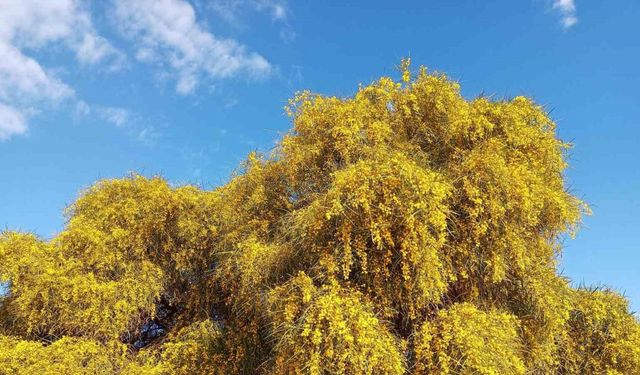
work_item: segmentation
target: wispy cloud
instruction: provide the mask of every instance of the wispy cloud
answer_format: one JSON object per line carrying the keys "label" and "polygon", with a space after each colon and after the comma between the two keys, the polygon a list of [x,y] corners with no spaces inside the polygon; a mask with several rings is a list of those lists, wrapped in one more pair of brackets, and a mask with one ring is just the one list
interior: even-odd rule
{"label": "wispy cloud", "polygon": [[206,4],[224,20],[236,27],[244,27],[243,14],[247,11],[259,12],[268,14],[274,22],[278,22],[282,27],[280,31],[281,38],[285,41],[289,41],[295,38],[295,33],[291,27],[289,22],[291,15],[291,11],[286,0],[217,0]]}
{"label": "wispy cloud", "polygon": [[148,123],[143,116],[135,112],[125,108],[112,106],[90,105],[83,101],[79,101],[76,106],[76,114],[81,117],[90,118],[113,125],[121,130],[129,136],[149,145],[154,144],[160,135],[156,128]]}
{"label": "wispy cloud", "polygon": [[0,84],[0,100],[15,104],[26,104],[41,100],[54,101],[58,101],[73,95],[74,90],[53,75],[48,72],[34,59],[23,54],[21,50],[14,46],[0,41]]}
{"label": "wispy cloud", "polygon": [[124,56],[105,39],[98,35],[92,24],[90,14],[78,0],[2,0],[0,12],[0,102],[2,113],[0,120],[0,138],[7,139],[13,135],[26,133],[28,127],[29,107],[36,105],[51,105],[76,95],[73,89],[45,68],[25,51],[35,51],[60,44],[73,51],[78,62],[82,64],[94,64],[98,63],[121,64]]}
{"label": "wispy cloud", "polygon": [[5,140],[13,135],[18,134],[22,134],[26,132],[27,128],[26,120],[22,114],[22,113],[0,102],[0,140]]}
{"label": "wispy cloud", "polygon": [[128,110],[123,108],[113,107],[99,107],[98,112],[99,116],[106,121],[120,128],[124,127],[130,123],[132,119],[132,113]]}
{"label": "wispy cloud", "polygon": [[273,21],[279,21],[286,22],[289,16],[290,12],[286,1],[282,0],[217,0],[206,4],[225,20],[233,24],[238,25],[241,23],[241,14],[247,10],[251,10],[268,13],[271,17]]}
{"label": "wispy cloud", "polygon": [[578,22],[576,6],[574,0],[553,0],[553,9],[560,13],[561,17],[562,17],[561,22],[564,29],[569,29]]}
{"label": "wispy cloud", "polygon": [[233,39],[225,39],[217,37],[208,30],[205,24],[198,22],[194,9],[190,3],[184,0],[115,0],[115,12],[118,25],[124,35],[132,39],[137,49],[136,56],[138,60],[145,62],[153,62],[171,71],[176,80],[176,91],[180,94],[185,95],[194,92],[202,80],[228,78],[242,74],[253,79],[265,78],[272,72],[271,64],[263,57],[257,53],[248,51],[246,47]]}
{"label": "wispy cloud", "polygon": [[[69,66],[47,66],[41,56],[68,52],[80,66],[91,66],[110,71],[118,70],[130,63],[125,53],[118,49],[94,27],[91,6],[96,3],[86,0],[0,0],[0,141],[28,132],[30,119],[36,114],[50,110],[62,103],[71,103],[76,115],[92,114],[119,127],[124,127],[133,120],[124,113],[84,102],[72,85],[55,72],[68,70]],[[152,74],[174,80],[176,92],[183,95],[192,93],[205,82],[211,86],[212,81],[236,77],[252,80],[268,78],[275,69],[263,56],[250,50],[237,40],[219,37],[211,33],[206,23],[198,18],[191,2],[184,0],[108,0],[105,8],[111,11],[114,29],[131,41],[136,61],[159,67]],[[237,0],[250,2],[254,10],[267,14],[275,21],[286,23],[289,13],[285,0]],[[143,138],[154,133],[153,128],[139,131]]]}

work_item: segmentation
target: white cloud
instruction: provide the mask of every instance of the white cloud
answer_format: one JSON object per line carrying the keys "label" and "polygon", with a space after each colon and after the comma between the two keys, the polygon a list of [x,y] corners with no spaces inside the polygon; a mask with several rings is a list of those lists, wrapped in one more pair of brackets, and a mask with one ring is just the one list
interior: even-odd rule
{"label": "white cloud", "polygon": [[129,124],[132,118],[131,112],[125,109],[116,107],[99,107],[98,110],[98,115],[106,121],[111,123],[116,126],[120,128],[124,127]]}
{"label": "white cloud", "polygon": [[89,104],[82,100],[79,100],[76,104],[76,115],[82,116],[86,116],[90,114],[91,110]]}
{"label": "white cloud", "polygon": [[76,105],[76,116],[89,117],[100,122],[105,122],[115,126],[123,131],[127,135],[136,139],[148,145],[152,145],[161,136],[155,127],[151,125],[139,114],[130,110],[120,107],[111,106],[91,105],[81,100]]}
{"label": "white cloud", "polygon": [[55,104],[63,100],[74,96],[74,90],[42,66],[35,58],[28,56],[31,52],[60,45],[69,49],[75,54],[78,61],[83,64],[107,63],[112,64],[120,64],[124,56],[107,41],[98,35],[92,24],[90,15],[79,0],[2,0],[0,11],[0,103],[2,110],[1,138],[6,139],[12,135],[26,132],[30,108],[33,104]]}
{"label": "white cloud", "polygon": [[565,29],[567,29],[571,27],[577,23],[578,21],[577,17],[573,16],[564,16],[562,20],[562,24]]}
{"label": "white cloud", "polygon": [[562,18],[561,22],[564,28],[568,29],[577,23],[578,19],[576,13],[576,6],[574,0],[553,0],[553,9],[559,12]]}
{"label": "white cloud", "polygon": [[192,93],[203,79],[219,79],[242,75],[254,79],[264,78],[271,73],[272,68],[269,62],[259,54],[247,51],[246,47],[234,40],[218,38],[208,31],[205,25],[197,21],[195,12],[190,3],[184,0],[115,0],[115,12],[118,25],[124,35],[133,40],[137,48],[136,57],[142,62],[154,62],[164,67],[168,67],[176,80],[176,91],[183,95]]}
{"label": "white cloud", "polygon": [[56,101],[73,95],[73,89],[52,75],[47,73],[37,61],[23,54],[19,49],[0,40],[0,82],[0,100],[13,103],[21,103],[30,102],[36,100],[43,100]]}
{"label": "white cloud", "polygon": [[253,0],[251,2],[255,8],[259,11],[267,11],[271,16],[273,20],[278,21],[286,21],[289,13],[286,1],[272,0]]}
{"label": "white cloud", "polygon": [[271,16],[272,21],[279,22],[282,26],[280,33],[281,38],[285,41],[292,41],[295,37],[295,33],[289,25],[289,20],[291,13],[286,0],[217,0],[207,3],[208,7],[218,14],[225,21],[236,27],[243,27],[247,26],[242,21],[242,14],[247,10],[265,13]]}
{"label": "white cloud", "polygon": [[37,61],[23,54],[20,50],[0,39],[0,139],[5,140],[12,136],[25,133],[27,129],[28,109],[35,103],[54,104],[75,94],[73,89],[52,75],[46,72]]}
{"label": "white cloud", "polygon": [[[62,102],[71,102],[75,114],[85,116],[91,113],[103,120],[128,129],[127,123],[135,123],[135,117],[123,110],[97,106],[85,102],[77,96],[74,89],[53,72],[68,67],[46,66],[39,57],[41,53],[70,52],[80,65],[90,65],[111,70],[121,69],[127,58],[94,28],[90,6],[95,3],[88,0],[0,0],[0,105],[1,111],[0,138],[5,139],[27,132],[30,118]],[[133,42],[136,60],[160,66],[155,75],[173,78],[177,92],[181,94],[193,93],[202,82],[233,77],[245,77],[249,79],[260,79],[269,76],[274,69],[266,59],[235,40],[217,37],[209,31],[206,24],[199,21],[190,2],[186,0],[109,0],[117,30]],[[256,10],[269,13],[274,20],[285,21],[288,13],[285,0],[242,0],[251,1]],[[140,137],[147,138],[154,133],[152,128],[140,130]]]}
{"label": "white cloud", "polygon": [[564,12],[575,12],[576,9],[575,4],[573,0],[554,0],[553,8],[559,9]]}
{"label": "white cloud", "polygon": [[207,6],[214,11],[227,22],[228,22],[234,25],[240,25],[240,20],[239,13],[246,4],[246,0],[218,0],[207,3]]}
{"label": "white cloud", "polygon": [[266,12],[271,16],[272,20],[286,22],[289,14],[287,3],[285,0],[216,0],[209,3],[207,5],[228,22],[238,25],[240,22],[240,15],[244,10],[248,9],[260,12]]}
{"label": "white cloud", "polygon": [[5,140],[9,138],[14,135],[23,134],[26,132],[27,128],[26,121],[23,115],[18,111],[13,108],[3,104],[0,101],[0,140]]}
{"label": "white cloud", "polygon": [[118,70],[123,66],[125,58],[123,54],[116,50],[107,40],[100,36],[92,33],[87,33],[82,38],[82,39],[76,47],[76,56],[79,62],[86,64],[96,64],[111,57],[112,60],[109,65],[109,70]]}
{"label": "white cloud", "polygon": [[105,39],[98,35],[92,23],[90,13],[84,6],[82,0],[3,0],[0,15],[0,41],[12,44],[20,48],[36,49],[49,46],[53,43],[61,43],[74,52],[81,63],[97,63],[112,59],[111,63],[121,63],[123,55]]}

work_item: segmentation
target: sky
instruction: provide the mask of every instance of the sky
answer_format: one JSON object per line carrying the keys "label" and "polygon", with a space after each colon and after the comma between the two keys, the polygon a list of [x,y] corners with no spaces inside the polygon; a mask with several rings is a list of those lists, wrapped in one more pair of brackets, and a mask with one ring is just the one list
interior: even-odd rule
{"label": "sky", "polygon": [[175,184],[193,183],[209,189],[224,183],[250,150],[269,151],[291,125],[282,108],[298,89],[345,97],[353,94],[360,83],[367,84],[384,75],[397,76],[396,67],[403,57],[411,57],[413,64],[444,72],[461,84],[464,97],[472,98],[483,93],[505,98],[526,94],[550,110],[560,137],[574,145],[570,153],[567,183],[573,193],[588,202],[593,210],[575,239],[566,239],[559,270],[577,284],[609,286],[628,295],[634,310],[640,309],[640,214],[640,3],[636,0],[400,1],[288,0],[0,0],[0,227],[34,232],[47,239],[64,227],[63,209],[98,179],[122,177],[132,172],[163,176]]}

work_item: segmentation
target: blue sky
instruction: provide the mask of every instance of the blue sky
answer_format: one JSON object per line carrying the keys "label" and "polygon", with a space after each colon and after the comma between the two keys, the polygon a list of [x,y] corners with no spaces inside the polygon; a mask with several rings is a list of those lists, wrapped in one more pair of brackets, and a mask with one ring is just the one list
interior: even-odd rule
{"label": "blue sky", "polygon": [[638,251],[640,224],[640,21],[640,3],[636,0],[403,1],[221,0],[119,0],[95,1],[69,0],[0,0],[0,226],[32,231],[49,238],[63,226],[62,209],[97,179],[125,176],[129,171],[162,175],[174,183],[196,183],[208,188],[222,184],[250,150],[268,150],[291,125],[282,108],[295,91],[306,88],[319,93],[350,96],[359,83],[368,83],[382,75],[393,75],[400,58],[410,56],[414,62],[443,72],[460,81],[464,95],[470,98],[483,92],[502,97],[526,94],[548,107],[557,123],[560,137],[573,143],[567,179],[572,191],[589,203],[594,211],[575,240],[567,240],[560,270],[578,283],[607,285],[626,293],[637,311],[640,307],[640,256]]}

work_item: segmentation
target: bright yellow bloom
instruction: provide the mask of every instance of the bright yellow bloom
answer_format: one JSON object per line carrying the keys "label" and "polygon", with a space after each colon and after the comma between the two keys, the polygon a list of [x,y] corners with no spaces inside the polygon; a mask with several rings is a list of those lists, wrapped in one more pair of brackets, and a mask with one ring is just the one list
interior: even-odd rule
{"label": "bright yellow bloom", "polygon": [[26,233],[5,232],[0,235],[0,280],[9,284],[9,295],[0,298],[0,373],[252,374],[640,374],[640,325],[621,296],[609,291],[574,289],[555,270],[562,235],[574,233],[587,206],[568,192],[563,178],[567,145],[556,137],[554,123],[543,109],[525,96],[508,100],[464,99],[457,83],[424,68],[411,73],[408,59],[402,63],[400,81],[385,77],[360,89],[350,98],[325,97],[302,91],[286,107],[294,126],[270,155],[250,154],[241,171],[226,184],[208,192],[193,186],[173,187],[161,178],[132,177],[98,182],[68,208],[66,228],[48,242]]}

